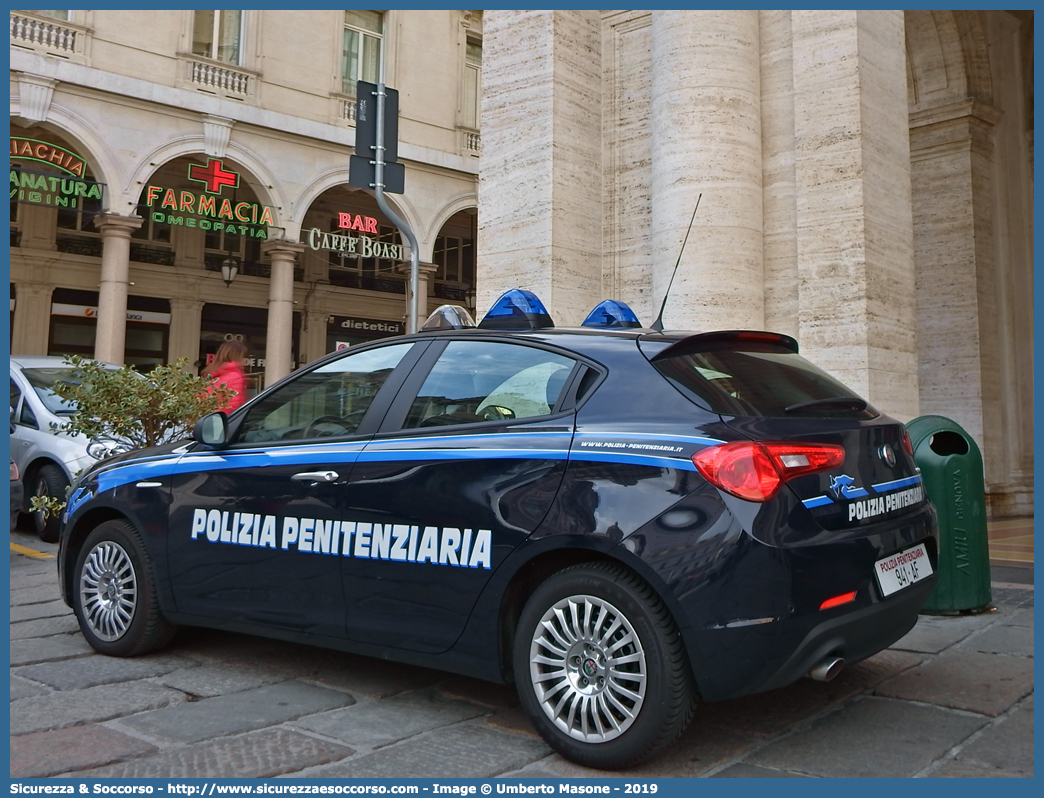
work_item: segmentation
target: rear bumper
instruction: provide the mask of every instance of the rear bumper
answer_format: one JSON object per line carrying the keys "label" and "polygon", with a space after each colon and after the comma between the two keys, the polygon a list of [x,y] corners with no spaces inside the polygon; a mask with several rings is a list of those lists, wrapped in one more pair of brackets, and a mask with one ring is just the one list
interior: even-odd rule
{"label": "rear bumper", "polygon": [[[936,584],[938,565],[935,511],[928,505],[898,522],[885,522],[859,535],[813,545],[783,548],[771,546],[742,534],[712,575],[677,598],[691,623],[685,633],[690,660],[701,697],[707,701],[723,700],[781,687],[798,679],[828,656],[838,656],[849,664],[871,656],[897,641],[916,624],[918,612]],[[924,542],[934,574],[885,598],[876,581],[874,563],[884,557]],[[820,610],[825,600],[855,591],[853,602]]]}
{"label": "rear bumper", "polygon": [[915,626],[919,610],[927,599],[937,580],[937,574],[885,600],[820,623],[808,633],[788,660],[762,682],[747,691],[751,693],[769,690],[790,684],[803,676],[816,665],[829,656],[838,656],[849,665],[871,656],[886,648],[901,638]]}

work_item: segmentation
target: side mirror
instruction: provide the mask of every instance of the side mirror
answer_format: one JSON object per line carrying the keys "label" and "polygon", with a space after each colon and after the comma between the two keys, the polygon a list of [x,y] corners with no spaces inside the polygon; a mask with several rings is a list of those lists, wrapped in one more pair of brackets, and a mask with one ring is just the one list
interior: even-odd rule
{"label": "side mirror", "polygon": [[193,427],[192,438],[199,443],[211,446],[222,446],[227,442],[228,432],[227,416],[222,412],[214,412],[202,417]]}

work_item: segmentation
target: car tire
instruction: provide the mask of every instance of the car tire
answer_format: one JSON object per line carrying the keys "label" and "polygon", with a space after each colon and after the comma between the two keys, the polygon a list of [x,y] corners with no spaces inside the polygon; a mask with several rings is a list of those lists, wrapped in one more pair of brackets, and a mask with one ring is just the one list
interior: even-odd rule
{"label": "car tire", "polygon": [[97,652],[111,656],[130,657],[147,653],[163,647],[173,636],[175,627],[163,618],[159,606],[153,569],[139,534],[131,524],[122,520],[111,520],[101,524],[89,534],[77,558],[72,594],[75,613],[84,636]]}
{"label": "car tire", "polygon": [[533,593],[520,616],[513,654],[514,673],[520,700],[537,730],[549,745],[566,758],[589,767],[609,770],[630,767],[651,757],[681,736],[695,709],[695,687],[682,639],[667,609],[651,587],[631,571],[613,563],[588,563],[565,569],[548,578]]}
{"label": "car tire", "polygon": [[[69,483],[64,473],[57,465],[47,464],[40,467],[33,481],[33,496],[53,497],[64,500]],[[32,512],[31,515],[36,533],[42,541],[51,543],[58,542],[60,527],[60,515],[53,514],[46,517],[40,512]]]}

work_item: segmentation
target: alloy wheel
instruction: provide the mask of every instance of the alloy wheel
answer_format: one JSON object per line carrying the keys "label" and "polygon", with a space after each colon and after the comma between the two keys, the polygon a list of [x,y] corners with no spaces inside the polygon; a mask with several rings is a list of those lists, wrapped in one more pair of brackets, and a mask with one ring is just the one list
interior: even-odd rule
{"label": "alloy wheel", "polygon": [[632,625],[623,613],[607,601],[591,595],[574,595],[559,600],[545,612],[535,630],[530,649],[530,677],[541,709],[556,726],[571,737],[582,742],[604,742],[620,736],[634,723],[645,699],[647,676],[645,653]]}
{"label": "alloy wheel", "polygon": [[130,556],[120,545],[111,541],[104,541],[97,544],[84,561],[80,576],[80,595],[85,621],[100,639],[109,642],[117,640],[126,633],[134,616],[137,603],[137,579]]}

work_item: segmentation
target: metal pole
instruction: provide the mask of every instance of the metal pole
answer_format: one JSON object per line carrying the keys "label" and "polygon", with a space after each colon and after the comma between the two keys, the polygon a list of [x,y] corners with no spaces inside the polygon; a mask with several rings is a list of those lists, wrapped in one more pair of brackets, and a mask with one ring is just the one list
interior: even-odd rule
{"label": "metal pole", "polygon": [[384,138],[385,86],[382,75],[381,81],[377,84],[375,170],[375,195],[379,208],[392,223],[396,225],[400,232],[407,240],[411,249],[410,292],[407,333],[416,333],[418,328],[419,250],[416,238],[412,230],[388,205],[384,195]]}

